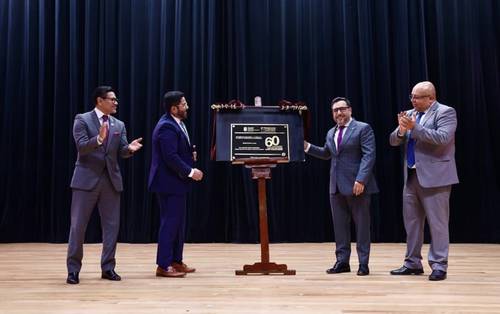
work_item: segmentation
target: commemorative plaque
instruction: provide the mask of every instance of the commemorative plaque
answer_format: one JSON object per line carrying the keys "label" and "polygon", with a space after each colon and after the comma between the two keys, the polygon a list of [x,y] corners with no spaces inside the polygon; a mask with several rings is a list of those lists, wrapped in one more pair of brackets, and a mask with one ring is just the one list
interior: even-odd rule
{"label": "commemorative plaque", "polygon": [[231,125],[231,152],[232,160],[235,161],[241,158],[281,158],[288,159],[290,154],[289,149],[289,129],[288,124],[255,124],[233,123]]}
{"label": "commemorative plaque", "polygon": [[307,106],[294,106],[290,108],[283,106],[265,106],[259,107],[239,105],[229,105],[212,105],[214,110],[212,127],[213,133],[211,147],[211,159],[218,161],[229,161],[235,164],[243,164],[248,159],[258,159],[267,158],[276,159],[279,163],[298,162],[303,162],[305,159],[303,147],[305,132],[303,120],[307,112]]}
{"label": "commemorative plaque", "polygon": [[296,271],[288,268],[287,264],[278,264],[270,261],[267,210],[266,181],[271,179],[271,169],[276,167],[279,163],[301,162],[305,161],[303,145],[305,134],[304,121],[307,121],[307,106],[302,103],[292,103],[285,101],[281,101],[278,106],[246,106],[238,101],[232,101],[227,104],[212,104],[213,113],[211,153],[211,159],[218,161],[229,161],[233,164],[242,164],[251,169],[251,177],[258,181],[259,221],[261,252],[261,261],[253,264],[244,265],[243,269],[234,271],[236,275],[262,274],[267,275],[272,274],[295,275]]}

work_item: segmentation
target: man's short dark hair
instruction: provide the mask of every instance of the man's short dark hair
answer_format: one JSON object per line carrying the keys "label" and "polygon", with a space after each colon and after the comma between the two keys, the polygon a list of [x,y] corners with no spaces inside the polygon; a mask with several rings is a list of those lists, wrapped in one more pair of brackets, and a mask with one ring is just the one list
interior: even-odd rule
{"label": "man's short dark hair", "polygon": [[347,98],[343,97],[337,97],[333,99],[331,103],[331,107],[333,107],[334,104],[340,101],[345,101],[348,107],[351,107],[350,101]]}
{"label": "man's short dark hair", "polygon": [[97,105],[97,99],[98,97],[102,98],[106,98],[108,92],[114,92],[113,88],[110,86],[98,86],[93,92],[91,98],[94,105]]}
{"label": "man's short dark hair", "polygon": [[170,112],[171,107],[179,104],[182,98],[183,96],[184,98],[184,93],[180,91],[170,91],[166,93],[165,92],[163,99],[163,106],[166,112]]}

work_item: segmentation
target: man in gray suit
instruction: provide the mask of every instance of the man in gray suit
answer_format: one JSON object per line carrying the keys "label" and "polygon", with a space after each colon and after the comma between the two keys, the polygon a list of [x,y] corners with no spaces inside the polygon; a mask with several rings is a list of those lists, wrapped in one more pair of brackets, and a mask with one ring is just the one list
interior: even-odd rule
{"label": "man in gray suit", "polygon": [[97,204],[100,213],[103,241],[103,247],[101,259],[102,278],[115,281],[122,279],[114,270],[116,245],[120,221],[120,193],[123,189],[122,179],[117,159],[119,154],[122,158],[127,158],[142,147],[140,143],[142,138],[137,139],[128,144],[126,136],[126,130],[123,122],[110,115],[115,114],[119,102],[112,88],[108,86],[101,86],[95,89],[92,97],[95,107],[92,111],[76,115],[73,128],[73,134],[78,153],[71,185],[72,191],[71,218],[71,226],[68,244],[67,261],[67,268],[68,272],[67,283],[72,284],[78,284],[83,255],[83,246],[86,228],[92,212]]}
{"label": "man in gray suit", "polygon": [[379,192],[373,173],[376,156],[376,147],[374,133],[369,124],[358,121],[351,117],[352,109],[348,99],[339,96],[331,102],[332,115],[336,125],[328,131],[324,146],[320,147],[304,142],[304,148],[307,153],[315,157],[327,160],[331,158],[330,179],[330,201],[334,227],[336,246],[336,262],[333,267],[327,270],[328,274],[350,272],[351,236],[351,215],[355,223],[357,243],[356,247],[359,263],[358,276],[369,275],[370,231],[370,208],[371,194]]}
{"label": "man in gray suit", "polygon": [[452,108],[437,102],[435,87],[431,82],[425,81],[415,85],[410,96],[414,108],[398,115],[398,127],[390,134],[390,144],[394,146],[403,146],[406,158],[404,162],[403,216],[407,237],[407,249],[404,264],[401,268],[391,271],[391,275],[417,275],[423,273],[421,250],[423,244],[425,219],[427,219],[430,228],[431,240],[428,261],[432,271],[429,280],[445,280],[447,275],[449,243],[449,199],[451,191],[451,185],[459,182],[455,161],[455,132],[457,125],[456,111]]}

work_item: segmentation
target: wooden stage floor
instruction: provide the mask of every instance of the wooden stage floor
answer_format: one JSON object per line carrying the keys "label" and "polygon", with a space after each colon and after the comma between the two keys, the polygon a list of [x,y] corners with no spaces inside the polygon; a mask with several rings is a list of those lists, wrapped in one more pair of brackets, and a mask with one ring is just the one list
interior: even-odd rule
{"label": "wooden stage floor", "polygon": [[[271,262],[285,263],[298,273],[294,276],[271,275],[267,276],[235,276],[235,270],[260,260],[260,246],[256,244],[185,244],[185,262],[197,268],[197,272],[180,279],[155,277],[156,244],[118,244],[116,271],[124,278],[120,283],[100,279],[100,244],[85,244],[85,257],[79,285],[67,285],[65,264],[66,244],[24,243],[20,244],[0,244],[0,313],[367,313],[500,313],[500,244],[451,244],[448,280],[440,282],[428,282],[429,266],[425,265],[425,276],[389,276],[389,270],[401,266],[405,248],[405,244],[373,244],[370,265],[371,275],[364,277],[356,276],[357,262],[354,246],[350,273],[328,275],[324,272],[334,262],[333,243],[270,244]],[[426,244],[423,251],[425,259],[428,248]]]}

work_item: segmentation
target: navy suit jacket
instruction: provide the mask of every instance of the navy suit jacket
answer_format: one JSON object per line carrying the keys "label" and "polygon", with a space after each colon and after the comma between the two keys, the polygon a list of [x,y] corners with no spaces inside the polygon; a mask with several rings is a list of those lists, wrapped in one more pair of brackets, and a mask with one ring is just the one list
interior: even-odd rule
{"label": "navy suit jacket", "polygon": [[327,134],[325,143],[323,147],[319,147],[311,144],[307,153],[315,157],[323,159],[331,159],[330,178],[330,193],[333,194],[337,192],[337,186],[343,195],[353,195],[353,187],[355,181],[363,182],[365,186],[364,193],[368,194],[377,193],[378,187],[373,172],[376,156],[376,147],[374,134],[372,129],[369,124],[352,119],[346,131],[338,152],[334,142],[334,135],[338,126],[331,128]]}
{"label": "navy suit jacket", "polygon": [[73,134],[76,145],[78,151],[78,155],[71,183],[71,188],[85,190],[91,190],[95,188],[103,172],[107,171],[114,188],[118,193],[123,190],[122,178],[118,161],[118,157],[127,158],[133,155],[128,149],[128,142],[126,136],[126,130],[123,122],[109,115],[109,133],[106,144],[99,145],[97,141],[100,127],[100,122],[94,109],[92,111],[81,114],[77,114],[74,121]]}
{"label": "navy suit jacket", "polygon": [[186,136],[178,124],[169,113],[162,115],[153,132],[152,147],[152,161],[150,170],[148,186],[150,191],[153,192],[182,195],[188,192],[192,179],[188,177],[194,165],[192,149]]}

